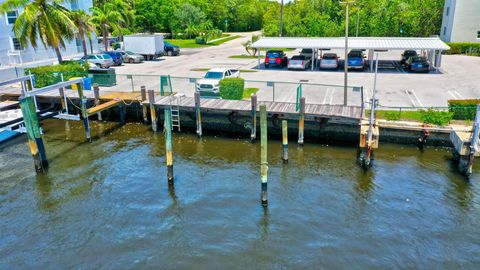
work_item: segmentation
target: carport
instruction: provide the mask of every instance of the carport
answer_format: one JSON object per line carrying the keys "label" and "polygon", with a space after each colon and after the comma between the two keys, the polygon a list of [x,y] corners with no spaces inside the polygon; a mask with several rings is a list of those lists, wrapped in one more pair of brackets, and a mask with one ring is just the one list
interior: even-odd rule
{"label": "carport", "polygon": [[[367,59],[369,63],[370,70],[373,71],[374,50],[384,51],[399,50],[397,51],[412,50],[421,51],[427,58],[436,71],[441,67],[442,57],[442,52],[451,48],[438,37],[421,38],[407,37],[348,37],[348,49],[357,49],[368,50]],[[278,49],[283,48],[306,49],[312,49],[314,53],[312,68],[313,69],[317,60],[318,51],[328,49],[341,49],[345,50],[345,37],[333,37],[329,38],[317,37],[264,37],[252,44],[252,48],[263,49]],[[259,53],[258,60],[258,64],[260,68],[261,60]]]}

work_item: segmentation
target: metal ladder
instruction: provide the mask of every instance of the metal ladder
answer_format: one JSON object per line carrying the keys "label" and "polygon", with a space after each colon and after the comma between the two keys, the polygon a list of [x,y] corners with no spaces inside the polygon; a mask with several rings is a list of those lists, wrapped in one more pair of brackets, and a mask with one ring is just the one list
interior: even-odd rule
{"label": "metal ladder", "polygon": [[173,131],[176,126],[179,132],[181,128],[180,121],[180,114],[179,107],[182,95],[178,95],[175,93],[170,96],[170,100],[171,118],[172,129]]}

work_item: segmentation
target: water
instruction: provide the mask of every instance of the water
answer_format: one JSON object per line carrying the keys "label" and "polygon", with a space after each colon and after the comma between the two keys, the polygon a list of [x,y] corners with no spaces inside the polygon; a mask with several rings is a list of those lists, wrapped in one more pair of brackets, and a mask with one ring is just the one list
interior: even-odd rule
{"label": "water", "polygon": [[260,206],[260,188],[259,143],[251,144],[245,139],[205,137],[200,140],[193,135],[183,134],[174,136],[175,188],[169,190],[166,177],[163,134],[154,135],[146,125],[132,124],[119,128],[114,124],[94,124],[92,128],[97,137],[92,144],[83,143],[83,129],[80,122],[49,120],[44,124],[50,169],[47,175],[35,175],[27,144],[20,142],[0,149],[0,269],[357,269],[477,269],[480,263],[480,179],[477,174],[468,182],[456,174],[447,149],[429,148],[422,154],[413,147],[381,144],[373,169],[365,174],[355,163],[356,150],[350,147],[307,145],[302,149],[291,143],[289,165],[281,164],[281,146],[279,141],[271,141],[269,147],[269,205],[266,211]]}

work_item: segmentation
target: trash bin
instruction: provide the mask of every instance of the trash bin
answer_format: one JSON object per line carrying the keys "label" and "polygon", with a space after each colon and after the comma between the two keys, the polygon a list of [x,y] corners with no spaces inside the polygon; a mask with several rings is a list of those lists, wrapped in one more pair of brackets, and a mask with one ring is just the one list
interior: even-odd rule
{"label": "trash bin", "polygon": [[83,78],[83,84],[84,90],[92,90],[92,82],[93,78]]}
{"label": "trash bin", "polygon": [[96,69],[90,69],[89,71],[89,75],[92,79],[91,84],[96,83],[100,86],[107,86],[107,87],[116,85],[116,78],[115,69],[110,69],[112,68],[106,69],[102,69],[98,68]]}

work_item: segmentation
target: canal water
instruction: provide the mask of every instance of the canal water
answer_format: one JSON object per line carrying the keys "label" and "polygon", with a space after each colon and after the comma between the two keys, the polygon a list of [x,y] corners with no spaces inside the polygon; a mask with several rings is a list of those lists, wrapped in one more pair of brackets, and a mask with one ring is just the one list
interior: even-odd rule
{"label": "canal water", "polygon": [[269,207],[265,209],[260,206],[260,188],[259,143],[252,144],[245,138],[224,138],[208,136],[201,139],[189,134],[174,134],[175,188],[170,190],[167,185],[163,133],[153,134],[148,127],[140,124],[117,125],[93,123],[94,142],[85,144],[82,123],[48,120],[44,122],[46,144],[50,165],[48,174],[36,176],[26,143],[20,140],[0,148],[0,269],[478,269],[480,262],[480,180],[478,174],[468,181],[456,174],[447,148],[429,148],[423,153],[410,146],[382,144],[377,153],[373,169],[366,173],[355,164],[356,149],[351,146],[339,146],[308,144],[302,149],[292,142],[290,146],[290,164],[281,164],[281,141],[270,141],[269,146]]}

